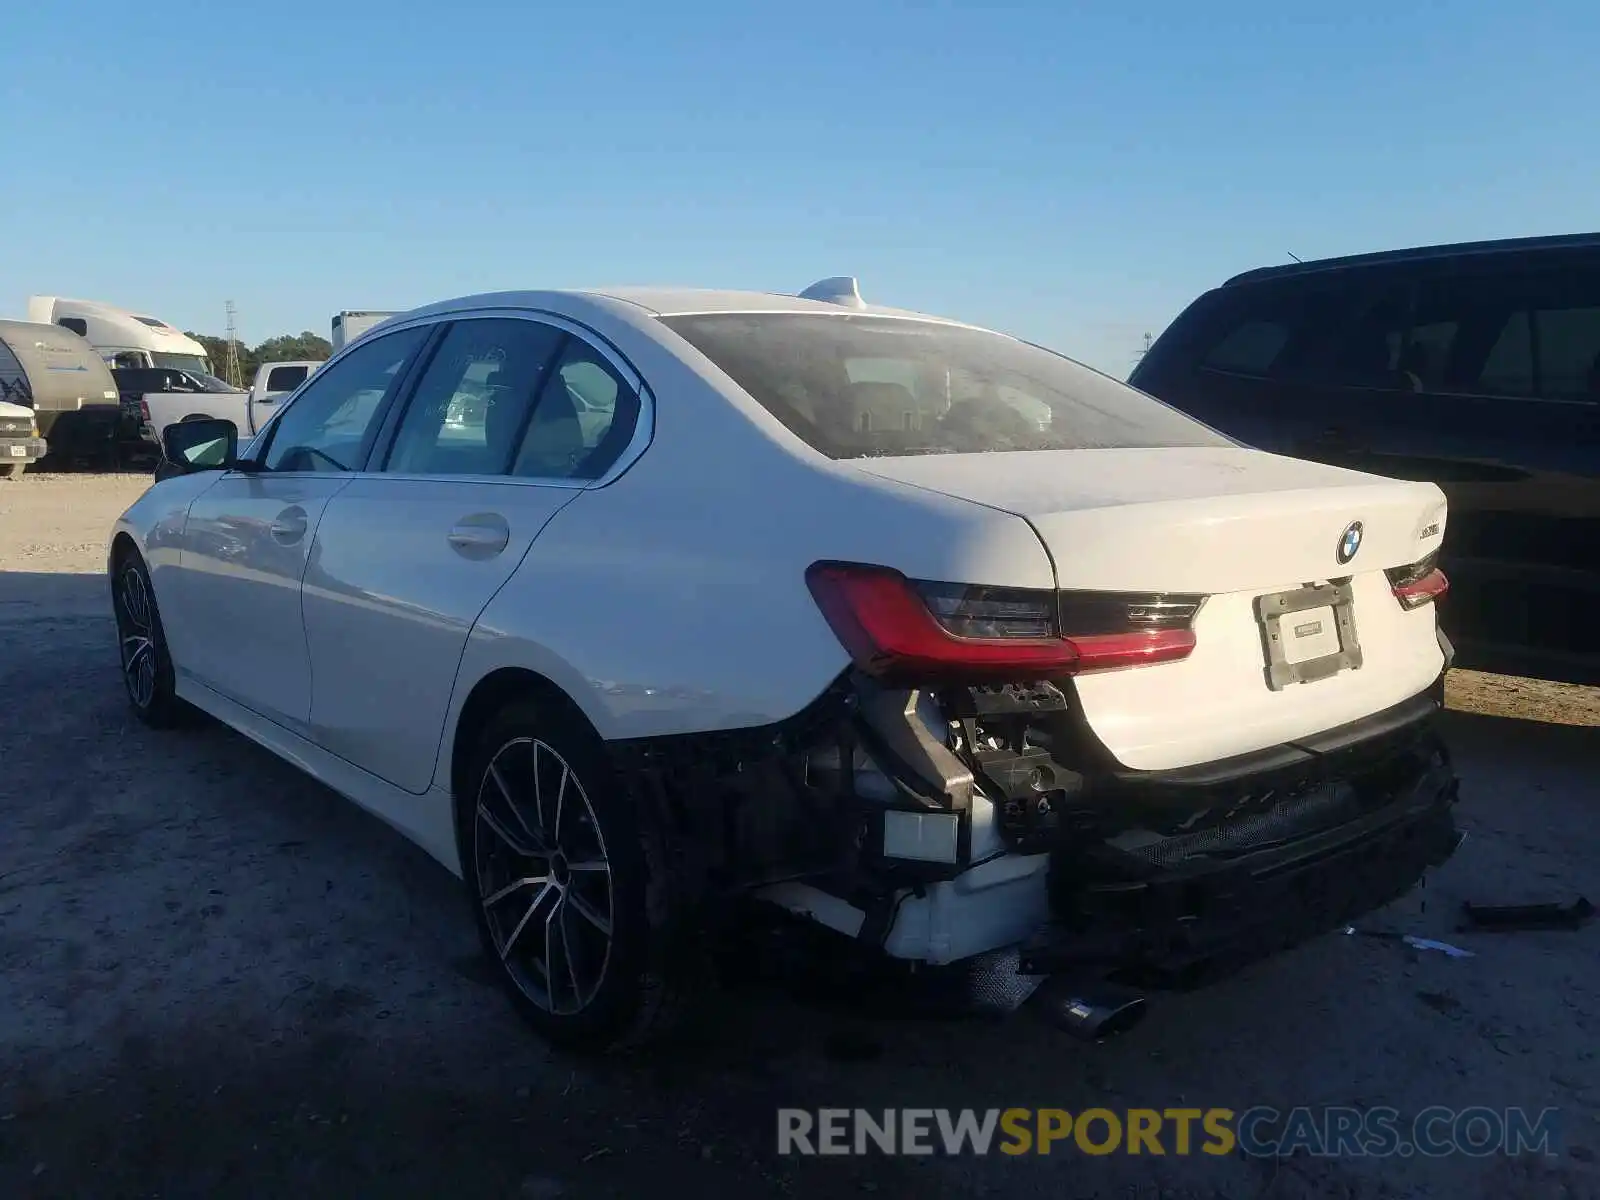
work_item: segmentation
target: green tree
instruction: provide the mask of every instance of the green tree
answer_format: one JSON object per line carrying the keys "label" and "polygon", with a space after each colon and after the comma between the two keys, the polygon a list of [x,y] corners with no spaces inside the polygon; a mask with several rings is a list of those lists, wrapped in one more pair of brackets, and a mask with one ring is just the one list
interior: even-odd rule
{"label": "green tree", "polygon": [[332,344],[326,339],[308,330],[296,335],[282,335],[268,339],[255,347],[252,353],[257,362],[300,360],[313,360],[324,361],[332,355]]}
{"label": "green tree", "polygon": [[[281,335],[270,338],[252,348],[240,343],[238,349],[241,378],[237,381],[246,387],[250,385],[260,365],[267,362],[307,360],[324,361],[331,357],[332,347],[328,340],[310,331],[304,331],[297,335]],[[216,375],[227,378],[228,345],[226,338],[192,332],[186,334],[204,347]]]}

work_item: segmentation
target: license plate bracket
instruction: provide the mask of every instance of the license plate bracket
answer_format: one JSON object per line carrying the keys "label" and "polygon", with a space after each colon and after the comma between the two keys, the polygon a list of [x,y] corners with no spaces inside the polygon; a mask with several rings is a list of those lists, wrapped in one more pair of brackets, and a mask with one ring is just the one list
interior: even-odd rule
{"label": "license plate bracket", "polygon": [[[1315,682],[1346,670],[1360,669],[1362,654],[1355,626],[1353,589],[1347,580],[1337,583],[1315,584],[1256,597],[1254,604],[1267,661],[1266,680],[1270,690],[1280,691],[1292,684]],[[1338,641],[1338,650],[1298,662],[1288,660],[1287,641],[1295,614],[1331,607]]]}

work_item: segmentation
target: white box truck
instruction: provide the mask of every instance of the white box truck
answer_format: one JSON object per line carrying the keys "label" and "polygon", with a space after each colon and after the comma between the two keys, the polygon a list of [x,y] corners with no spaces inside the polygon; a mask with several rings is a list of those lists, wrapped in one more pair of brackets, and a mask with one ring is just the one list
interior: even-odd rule
{"label": "white box truck", "polygon": [[385,320],[399,314],[395,311],[355,310],[340,311],[332,317],[330,344],[335,352]]}

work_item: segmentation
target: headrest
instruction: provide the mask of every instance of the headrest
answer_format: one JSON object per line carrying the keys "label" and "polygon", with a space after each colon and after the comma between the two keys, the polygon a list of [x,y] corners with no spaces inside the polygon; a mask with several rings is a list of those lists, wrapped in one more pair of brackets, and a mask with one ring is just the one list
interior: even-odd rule
{"label": "headrest", "polygon": [[851,384],[850,391],[853,400],[858,407],[864,407],[901,410],[915,407],[915,400],[911,391],[902,384],[890,382],[862,381]]}

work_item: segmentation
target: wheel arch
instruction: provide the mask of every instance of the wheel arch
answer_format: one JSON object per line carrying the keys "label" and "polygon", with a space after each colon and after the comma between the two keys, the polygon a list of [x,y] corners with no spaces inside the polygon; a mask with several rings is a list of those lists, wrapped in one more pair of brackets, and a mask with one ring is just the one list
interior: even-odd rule
{"label": "wheel arch", "polygon": [[547,677],[526,667],[506,666],[491,671],[475,683],[462,704],[453,729],[449,748],[448,778],[450,783],[453,827],[460,832],[461,798],[470,789],[472,782],[467,773],[476,740],[496,714],[515,701],[529,701],[558,707],[593,731],[593,725],[582,709],[562,688]]}
{"label": "wheel arch", "polygon": [[118,530],[113,537],[110,549],[110,562],[113,568],[121,565],[129,556],[142,557],[136,539],[126,530]]}

